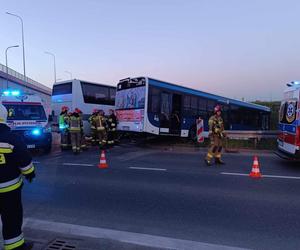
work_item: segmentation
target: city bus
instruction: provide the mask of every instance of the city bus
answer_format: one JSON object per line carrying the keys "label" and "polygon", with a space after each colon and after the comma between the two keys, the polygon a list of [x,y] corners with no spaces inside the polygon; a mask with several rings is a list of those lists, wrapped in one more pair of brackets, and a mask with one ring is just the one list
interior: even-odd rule
{"label": "city bus", "polygon": [[281,157],[286,159],[295,160],[300,160],[300,104],[299,100],[300,96],[300,82],[295,81],[287,84],[288,88],[284,92],[284,97],[281,103],[279,114],[279,125],[278,146],[278,150],[277,154]]}
{"label": "city bus", "polygon": [[147,77],[137,77],[135,78],[128,78],[120,80],[117,86],[116,101],[116,112],[118,120],[118,125],[117,127],[119,131],[128,131],[141,133],[143,132],[158,135],[168,135],[195,138],[196,132],[196,119],[200,117],[204,120],[205,137],[207,136],[208,126],[208,118],[212,115],[215,105],[220,104],[223,111],[222,115],[225,122],[225,129],[230,130],[268,130],[270,125],[270,108],[259,105],[236,100],[204,92],[186,87]]}
{"label": "city bus", "polygon": [[60,114],[62,106],[67,106],[71,112],[78,108],[83,112],[83,118],[84,130],[85,134],[90,134],[90,127],[88,123],[88,118],[92,113],[93,109],[99,109],[103,110],[107,115],[109,110],[110,109],[114,109],[115,103],[116,87],[111,86],[103,84],[94,83],[76,79],[69,81],[56,82],[53,87],[52,95],[51,100],[52,118],[53,122],[52,127],[58,128],[58,118]]}

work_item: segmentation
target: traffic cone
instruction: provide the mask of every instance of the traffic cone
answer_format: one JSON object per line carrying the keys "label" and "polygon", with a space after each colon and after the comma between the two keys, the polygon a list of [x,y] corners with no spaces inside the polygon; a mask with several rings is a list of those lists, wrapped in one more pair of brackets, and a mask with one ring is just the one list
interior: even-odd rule
{"label": "traffic cone", "polygon": [[260,172],[259,165],[258,157],[256,156],[254,156],[254,159],[252,169],[249,175],[250,177],[255,178],[261,178],[262,176]]}
{"label": "traffic cone", "polygon": [[105,151],[103,149],[101,152],[100,161],[98,165],[98,168],[102,169],[107,168],[108,168],[108,165],[106,161]]}

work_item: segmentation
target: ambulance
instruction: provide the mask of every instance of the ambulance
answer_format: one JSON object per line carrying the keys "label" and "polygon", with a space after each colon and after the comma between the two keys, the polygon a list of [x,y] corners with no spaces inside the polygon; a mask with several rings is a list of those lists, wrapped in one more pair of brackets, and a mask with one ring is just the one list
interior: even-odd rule
{"label": "ambulance", "polygon": [[22,137],[27,146],[28,149],[41,149],[48,153],[51,151],[52,139],[51,129],[48,125],[48,120],[43,103],[40,97],[36,95],[28,94],[23,94],[17,90],[7,90],[3,92],[1,98],[1,102],[6,108],[8,112],[7,125],[11,128],[12,132],[21,137]]}
{"label": "ambulance", "polygon": [[288,88],[284,92],[284,97],[281,103],[279,114],[279,125],[278,146],[278,150],[277,155],[283,158],[290,160],[300,160],[300,103],[299,98],[300,100],[300,82],[296,81],[287,84]]}

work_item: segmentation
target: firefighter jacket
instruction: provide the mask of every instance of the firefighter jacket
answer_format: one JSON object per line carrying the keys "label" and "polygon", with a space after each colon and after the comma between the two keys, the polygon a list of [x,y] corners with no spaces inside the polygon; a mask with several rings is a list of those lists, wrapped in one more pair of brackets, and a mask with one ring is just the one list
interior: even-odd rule
{"label": "firefighter jacket", "polygon": [[63,131],[64,131],[68,130],[69,122],[69,118],[70,118],[68,114],[66,113],[61,113],[59,117],[59,129]]}
{"label": "firefighter jacket", "polygon": [[89,118],[89,120],[88,120],[90,124],[92,130],[95,130],[96,128],[95,118],[97,115],[96,114],[92,114]]}
{"label": "firefighter jacket", "polygon": [[23,182],[22,175],[27,177],[34,174],[34,168],[31,156],[27,149],[26,145],[20,138],[13,134],[8,126],[4,124],[0,124],[0,194],[12,191],[17,189],[21,187]]}
{"label": "firefighter jacket", "polygon": [[110,131],[115,131],[116,129],[117,123],[117,119],[115,115],[116,114],[112,114],[108,116],[107,122],[107,126]]}
{"label": "firefighter jacket", "polygon": [[222,117],[220,116],[212,115],[214,116],[211,116],[208,123],[209,123],[209,131],[212,135],[217,136],[221,138],[224,137],[224,125]]}
{"label": "firefighter jacket", "polygon": [[95,127],[97,131],[101,131],[105,130],[107,124],[106,123],[106,118],[104,116],[97,114],[99,115],[96,115],[93,119],[93,121],[95,125]]}
{"label": "firefighter jacket", "polygon": [[83,123],[81,117],[78,115],[73,114],[73,115],[70,116],[69,123],[69,129],[70,133],[74,133],[81,132],[83,127]]}

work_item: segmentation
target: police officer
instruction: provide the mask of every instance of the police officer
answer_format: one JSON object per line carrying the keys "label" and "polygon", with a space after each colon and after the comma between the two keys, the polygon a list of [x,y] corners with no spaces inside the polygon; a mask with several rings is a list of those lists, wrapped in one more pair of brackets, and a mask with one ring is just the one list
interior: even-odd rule
{"label": "police officer", "polygon": [[106,121],[105,114],[103,110],[99,110],[98,114],[97,115],[94,119],[96,130],[97,135],[99,142],[99,146],[103,148],[106,146],[107,141],[107,137],[106,126],[107,126]]}
{"label": "police officer", "polygon": [[7,115],[7,111],[5,107],[0,104],[0,211],[3,229],[2,231],[4,242],[4,250],[27,250],[32,249],[34,243],[25,242],[22,231],[23,215],[23,211],[21,197],[21,189],[23,185],[23,182],[22,175],[31,183],[35,175],[34,167],[32,163],[32,159],[23,141],[18,137],[11,133],[10,128],[6,125]]}
{"label": "police officer", "polygon": [[214,108],[214,115],[210,117],[209,122],[209,133],[210,145],[205,161],[208,166],[212,165],[211,161],[214,157],[215,159],[215,163],[218,164],[226,164],[221,160],[222,142],[224,137],[226,136],[224,132],[224,125],[223,120],[221,116],[221,107],[222,106],[218,105]]}
{"label": "police officer", "polygon": [[96,119],[95,119],[99,112],[99,110],[98,109],[94,109],[91,116],[89,117],[89,121],[91,130],[92,144],[95,144],[98,139],[96,127]]}
{"label": "police officer", "polygon": [[69,129],[71,137],[71,141],[72,149],[73,153],[76,154],[80,153],[81,147],[81,132],[83,128],[83,124],[77,109],[75,109],[75,111],[71,114],[69,124]]}
{"label": "police officer", "polygon": [[114,112],[114,110],[110,109],[109,111],[109,115],[107,119],[107,126],[108,140],[107,142],[109,146],[113,146],[115,142],[116,136],[116,132],[117,118]]}
{"label": "police officer", "polygon": [[61,135],[61,149],[63,150],[67,148],[69,144],[69,130],[68,126],[69,122],[68,107],[64,106],[63,105],[59,118],[59,127]]}

